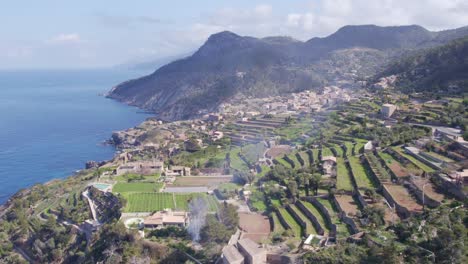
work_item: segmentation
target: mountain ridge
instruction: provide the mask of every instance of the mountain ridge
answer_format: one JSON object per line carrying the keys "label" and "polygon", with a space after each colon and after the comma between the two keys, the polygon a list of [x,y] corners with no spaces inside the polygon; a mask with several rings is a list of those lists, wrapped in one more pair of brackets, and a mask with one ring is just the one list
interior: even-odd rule
{"label": "mountain ridge", "polygon": [[325,84],[344,83],[351,88],[356,79],[363,77],[357,74],[373,75],[384,65],[407,50],[438,46],[460,36],[468,35],[468,27],[446,31],[432,32],[420,26],[415,25],[405,26],[381,27],[373,25],[362,25],[360,26],[345,26],[325,38],[313,38],[305,42],[283,37],[275,37],[257,38],[239,35],[229,31],[224,31],[211,35],[203,45],[191,56],[174,61],[159,68],[153,73],[138,79],[127,81],[115,87],[109,92],[108,97],[155,112],[160,118],[168,120],[187,119],[215,109],[219,104],[237,94],[241,93],[257,97],[295,92],[307,89],[316,90]]}

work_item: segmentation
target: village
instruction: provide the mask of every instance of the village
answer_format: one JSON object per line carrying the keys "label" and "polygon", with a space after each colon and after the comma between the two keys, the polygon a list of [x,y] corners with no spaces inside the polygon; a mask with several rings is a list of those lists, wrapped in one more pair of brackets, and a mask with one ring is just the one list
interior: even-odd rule
{"label": "village", "polygon": [[[225,203],[236,206],[239,219],[237,230],[222,249],[221,260],[225,263],[282,263],[286,260],[291,262],[306,252],[322,250],[341,241],[357,242],[364,239],[382,247],[396,235],[380,227],[389,227],[407,218],[466,197],[468,178],[468,143],[464,140],[460,129],[447,126],[444,120],[447,107],[462,109],[462,99],[424,100],[386,91],[385,96],[377,96],[364,91],[349,93],[336,87],[326,87],[321,95],[307,91],[286,96],[257,99],[242,98],[219,106],[219,112],[204,113],[201,119],[168,123],[151,119],[136,128],[114,134],[113,141],[121,151],[113,160],[95,168],[100,176],[89,186],[122,197],[127,201],[120,218],[127,228],[137,230],[143,238],[155,230],[173,227],[185,229],[190,227],[193,201],[199,199],[206,204],[206,214],[216,214]],[[194,240],[194,248],[199,243]]]}

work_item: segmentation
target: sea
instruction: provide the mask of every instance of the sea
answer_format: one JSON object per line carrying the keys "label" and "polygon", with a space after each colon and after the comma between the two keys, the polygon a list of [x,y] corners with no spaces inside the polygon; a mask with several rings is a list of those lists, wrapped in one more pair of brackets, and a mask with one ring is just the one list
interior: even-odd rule
{"label": "sea", "polygon": [[0,204],[6,202],[8,198],[19,190],[40,183],[73,175],[76,171],[84,168],[86,161],[93,160],[99,161],[112,158],[115,152],[113,147],[102,143],[110,138],[113,131],[126,129],[137,125],[150,116],[140,110],[106,98],[102,95],[121,82],[144,75],[150,72],[133,71],[118,69],[100,69],[98,70],[28,70],[0,71]]}

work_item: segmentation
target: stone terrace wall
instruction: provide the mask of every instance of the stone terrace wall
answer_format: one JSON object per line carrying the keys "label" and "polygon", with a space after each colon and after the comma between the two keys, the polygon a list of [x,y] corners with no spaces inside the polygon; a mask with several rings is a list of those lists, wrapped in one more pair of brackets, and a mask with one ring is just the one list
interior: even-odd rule
{"label": "stone terrace wall", "polygon": [[331,200],[338,210],[339,212],[339,216],[340,220],[347,224],[349,226],[352,233],[353,234],[355,234],[359,232],[359,230],[354,221],[352,218],[348,217],[339,204],[335,197],[333,197],[332,200]]}
{"label": "stone terrace wall", "polygon": [[317,207],[319,212],[324,216],[325,223],[329,229],[330,231],[329,236],[332,237],[336,237],[337,229],[336,225],[332,223],[331,217],[329,212],[327,208],[316,199],[313,197],[306,197],[305,200],[311,203],[316,207]]}
{"label": "stone terrace wall", "polygon": [[313,224],[315,229],[319,235],[323,235],[324,234],[324,230],[320,224],[317,219],[310,210],[306,208],[302,202],[298,200],[296,203],[296,205],[302,213],[304,213],[312,223]]}
{"label": "stone terrace wall", "polygon": [[399,216],[403,219],[408,218],[411,214],[411,212],[405,207],[399,204],[395,201],[390,193],[387,189],[385,185],[382,185],[382,191],[383,195],[387,200],[392,206],[395,205],[396,210]]}

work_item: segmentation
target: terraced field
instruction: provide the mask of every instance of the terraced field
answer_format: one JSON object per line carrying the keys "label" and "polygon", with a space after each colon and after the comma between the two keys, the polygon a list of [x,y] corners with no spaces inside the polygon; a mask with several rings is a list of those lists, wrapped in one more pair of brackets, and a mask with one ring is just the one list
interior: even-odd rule
{"label": "terraced field", "polygon": [[319,150],[317,149],[312,149],[313,156],[313,160],[316,165],[319,161],[318,158],[318,156]]}
{"label": "terraced field", "polygon": [[346,147],[346,153],[347,157],[349,157],[353,155],[353,151],[354,145],[352,142],[347,141],[345,142],[344,143]]}
{"label": "terraced field", "polygon": [[344,162],[343,158],[337,158],[337,189],[340,190],[352,191],[354,189],[353,188],[348,170]]}
{"label": "terraced field", "polygon": [[299,154],[304,162],[304,166],[306,167],[310,166],[309,159],[309,157],[307,153],[303,151],[304,152],[299,152]]}
{"label": "terraced field", "polygon": [[272,219],[274,228],[273,231],[273,232],[278,233],[282,233],[285,229],[282,225],[278,218],[277,213],[277,212],[271,214]]}
{"label": "terraced field", "polygon": [[278,211],[283,217],[288,224],[290,225],[295,236],[299,238],[302,237],[301,228],[299,224],[298,224],[287,210],[283,208],[279,208]]}
{"label": "terraced field", "polygon": [[329,149],[331,148],[322,148],[322,157],[330,156],[334,156],[331,150]]}
{"label": "terraced field", "polygon": [[349,229],[348,229],[347,225],[340,221],[338,217],[337,212],[333,206],[330,200],[322,198],[317,198],[318,201],[326,208],[330,215],[332,223],[336,225],[337,227],[337,236],[340,237],[346,237],[350,235]]}
{"label": "terraced field", "polygon": [[329,231],[329,229],[327,225],[324,217],[316,207],[312,204],[304,201],[305,202],[302,202],[307,209],[315,216],[320,225],[324,230],[327,234]]}
{"label": "terraced field", "polygon": [[300,163],[296,157],[294,152],[293,154],[287,155],[288,158],[293,162],[295,170],[296,169],[300,168],[302,167]]}
{"label": "terraced field", "polygon": [[355,177],[356,183],[359,188],[369,188],[373,187],[373,184],[369,176],[363,166],[360,162],[358,157],[352,156],[353,157],[348,157],[349,163],[352,171]]}
{"label": "terraced field", "polygon": [[404,151],[402,151],[400,147],[392,147],[392,149],[398,153],[400,155],[406,158],[407,159],[417,167],[428,173],[431,173],[435,171],[435,170],[418,160],[412,156],[408,154],[404,153]]}
{"label": "terraced field", "polygon": [[305,232],[306,236],[312,234],[316,234],[318,233],[316,229],[314,227],[311,221],[311,220],[307,219],[309,218],[303,214],[297,206],[293,205],[291,205],[291,207],[299,216],[306,224],[306,228]]}
{"label": "terraced field", "polygon": [[337,154],[337,157],[343,157],[343,149],[341,148],[342,147],[336,144],[334,144],[333,147],[335,150]]}
{"label": "terraced field", "polygon": [[275,159],[278,163],[283,165],[284,167],[288,168],[292,168],[291,164],[282,158],[279,158],[279,157]]}

